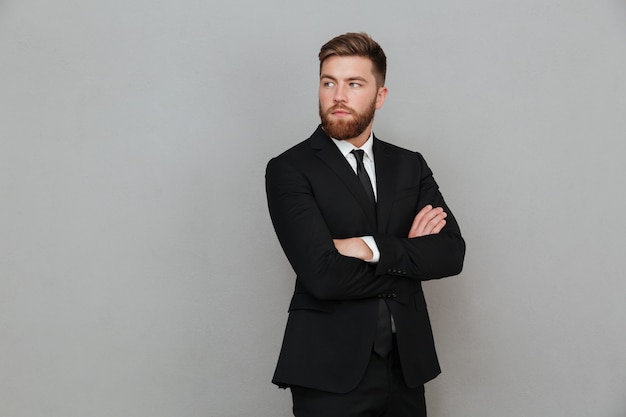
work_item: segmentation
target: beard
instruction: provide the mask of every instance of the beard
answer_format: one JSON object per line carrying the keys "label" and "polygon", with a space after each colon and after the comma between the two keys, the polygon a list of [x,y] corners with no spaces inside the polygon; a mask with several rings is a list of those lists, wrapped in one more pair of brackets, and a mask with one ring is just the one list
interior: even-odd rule
{"label": "beard", "polygon": [[[324,112],[321,107],[321,103],[319,106],[319,113],[324,131],[331,137],[338,140],[346,140],[354,138],[363,133],[373,119],[375,112],[376,100],[373,100],[368,108],[363,112],[359,113],[348,107],[340,104],[333,106]],[[352,115],[352,120],[343,120],[331,119],[332,112],[340,109],[347,111]]]}

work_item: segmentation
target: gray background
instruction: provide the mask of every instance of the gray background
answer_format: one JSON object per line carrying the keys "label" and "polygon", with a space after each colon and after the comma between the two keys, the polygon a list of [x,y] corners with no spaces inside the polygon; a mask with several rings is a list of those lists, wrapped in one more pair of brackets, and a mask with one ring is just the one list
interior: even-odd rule
{"label": "gray background", "polygon": [[463,275],[425,285],[444,374],[426,386],[430,417],[626,416],[626,286],[624,160],[626,129],[626,3],[616,0],[495,0],[302,2],[269,1],[27,0],[3,0],[0,11],[0,415],[10,417],[200,417],[280,417],[290,415],[290,395],[269,383],[280,345],[294,278],[270,226],[264,195],[264,167],[268,159],[308,136],[317,125],[317,50],[327,39],[348,31],[366,31],[382,44],[389,58],[388,100],[377,116],[375,129],[379,137],[425,154],[469,244]]}

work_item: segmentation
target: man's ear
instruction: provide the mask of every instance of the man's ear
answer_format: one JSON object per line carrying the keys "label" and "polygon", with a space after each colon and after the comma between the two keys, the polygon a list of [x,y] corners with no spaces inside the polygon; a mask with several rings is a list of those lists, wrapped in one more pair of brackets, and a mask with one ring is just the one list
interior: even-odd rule
{"label": "man's ear", "polygon": [[377,93],[376,100],[376,110],[380,109],[383,105],[387,96],[388,92],[388,88],[383,86],[379,88]]}

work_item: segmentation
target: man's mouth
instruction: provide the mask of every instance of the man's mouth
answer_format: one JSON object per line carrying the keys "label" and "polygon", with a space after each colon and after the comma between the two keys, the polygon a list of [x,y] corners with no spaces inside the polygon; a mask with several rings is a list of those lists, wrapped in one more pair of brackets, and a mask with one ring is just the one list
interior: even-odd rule
{"label": "man's mouth", "polygon": [[352,113],[349,109],[342,107],[334,108],[336,107],[334,107],[329,110],[329,111],[332,115],[339,116],[343,116],[348,115]]}

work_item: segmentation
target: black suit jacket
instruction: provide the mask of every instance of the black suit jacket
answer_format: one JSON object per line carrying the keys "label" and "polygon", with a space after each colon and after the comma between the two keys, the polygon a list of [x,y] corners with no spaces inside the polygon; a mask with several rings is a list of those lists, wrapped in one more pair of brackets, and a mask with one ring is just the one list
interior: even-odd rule
{"label": "black suit jacket", "polygon": [[[269,162],[266,171],[266,189],[270,215],[280,243],[297,276],[282,347],[273,382],[282,387],[296,385],[340,393],[351,391],[363,376],[371,353],[376,327],[379,297],[386,297],[394,318],[399,352],[406,383],[413,387],[432,379],[440,372],[421,282],[460,273],[465,253],[465,244],[454,216],[446,205],[429,168],[420,154],[406,150],[374,138],[373,148],[377,188],[377,220],[369,213],[367,196],[356,175],[336,146],[319,127],[312,136]],[[443,207],[447,213],[447,224],[439,234],[410,239],[406,237],[417,211],[428,204]],[[375,264],[340,255],[334,246],[332,238],[358,237],[372,235],[380,251],[380,261]]]}

